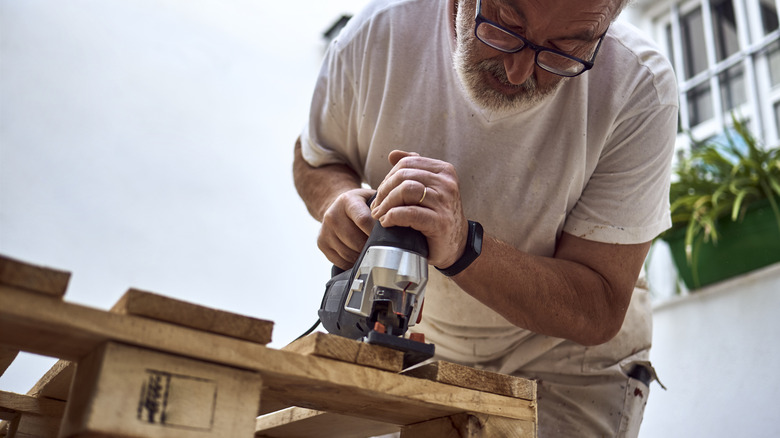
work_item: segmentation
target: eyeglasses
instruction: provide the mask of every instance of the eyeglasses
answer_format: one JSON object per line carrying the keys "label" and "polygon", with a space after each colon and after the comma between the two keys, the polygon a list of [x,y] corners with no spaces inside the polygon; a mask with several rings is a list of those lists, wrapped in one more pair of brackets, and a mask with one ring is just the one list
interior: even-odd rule
{"label": "eyeglasses", "polygon": [[536,45],[522,36],[509,30],[498,24],[485,18],[481,12],[481,0],[478,0],[476,18],[475,35],[480,41],[494,49],[506,53],[518,53],[527,47],[535,51],[535,63],[544,70],[565,77],[575,77],[592,68],[606,32],[599,37],[598,43],[592,56],[589,61],[584,60],[557,50]]}

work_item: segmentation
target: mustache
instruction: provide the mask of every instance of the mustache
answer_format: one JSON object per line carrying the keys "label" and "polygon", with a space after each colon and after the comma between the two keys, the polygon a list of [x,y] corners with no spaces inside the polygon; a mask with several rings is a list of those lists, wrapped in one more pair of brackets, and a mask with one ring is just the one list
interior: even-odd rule
{"label": "mustache", "polygon": [[502,61],[495,59],[486,59],[480,62],[475,66],[477,70],[489,73],[495,77],[501,83],[518,91],[524,91],[528,92],[536,90],[536,79],[534,75],[532,75],[524,82],[520,84],[514,84],[509,81]]}

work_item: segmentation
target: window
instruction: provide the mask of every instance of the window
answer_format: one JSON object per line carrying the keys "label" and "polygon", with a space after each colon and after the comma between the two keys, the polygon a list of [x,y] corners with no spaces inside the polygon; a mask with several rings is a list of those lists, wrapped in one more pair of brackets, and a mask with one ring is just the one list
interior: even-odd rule
{"label": "window", "polygon": [[657,6],[653,21],[658,39],[666,49],[676,71],[680,94],[680,126],[683,132],[691,132],[695,138],[707,138],[722,131],[730,123],[730,113],[734,112],[741,118],[751,120],[751,129],[770,143],[778,143],[780,128],[780,24],[776,0],[669,0],[670,6]]}

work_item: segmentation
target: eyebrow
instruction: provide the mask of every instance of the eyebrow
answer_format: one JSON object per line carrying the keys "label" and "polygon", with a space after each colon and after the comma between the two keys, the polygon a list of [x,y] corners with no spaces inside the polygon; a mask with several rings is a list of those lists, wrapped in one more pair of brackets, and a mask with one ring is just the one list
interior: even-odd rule
{"label": "eyebrow", "polygon": [[[572,40],[586,42],[590,42],[596,39],[595,31],[592,29],[586,29],[572,35],[558,37],[548,39],[551,41],[559,41]],[[523,22],[528,23],[528,21],[523,11],[511,0],[490,0],[510,8],[519,15]]]}

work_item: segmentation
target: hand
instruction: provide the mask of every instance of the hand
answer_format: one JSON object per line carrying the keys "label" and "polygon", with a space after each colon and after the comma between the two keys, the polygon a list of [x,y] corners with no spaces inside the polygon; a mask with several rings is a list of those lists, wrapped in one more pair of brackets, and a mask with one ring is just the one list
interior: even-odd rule
{"label": "hand", "polygon": [[464,252],[468,231],[468,224],[463,212],[458,179],[454,166],[447,162],[419,156],[419,154],[394,150],[389,155],[389,161],[394,166],[379,186],[376,198],[371,206],[371,215],[385,227],[396,226],[412,227],[427,236],[429,249],[428,263],[441,268],[447,268],[456,262]]}
{"label": "hand", "polygon": [[342,269],[346,270],[352,267],[356,261],[376,221],[372,217],[367,202],[374,192],[369,189],[354,189],[342,193],[331,203],[323,216],[322,224],[318,238],[318,247],[332,263]]}

